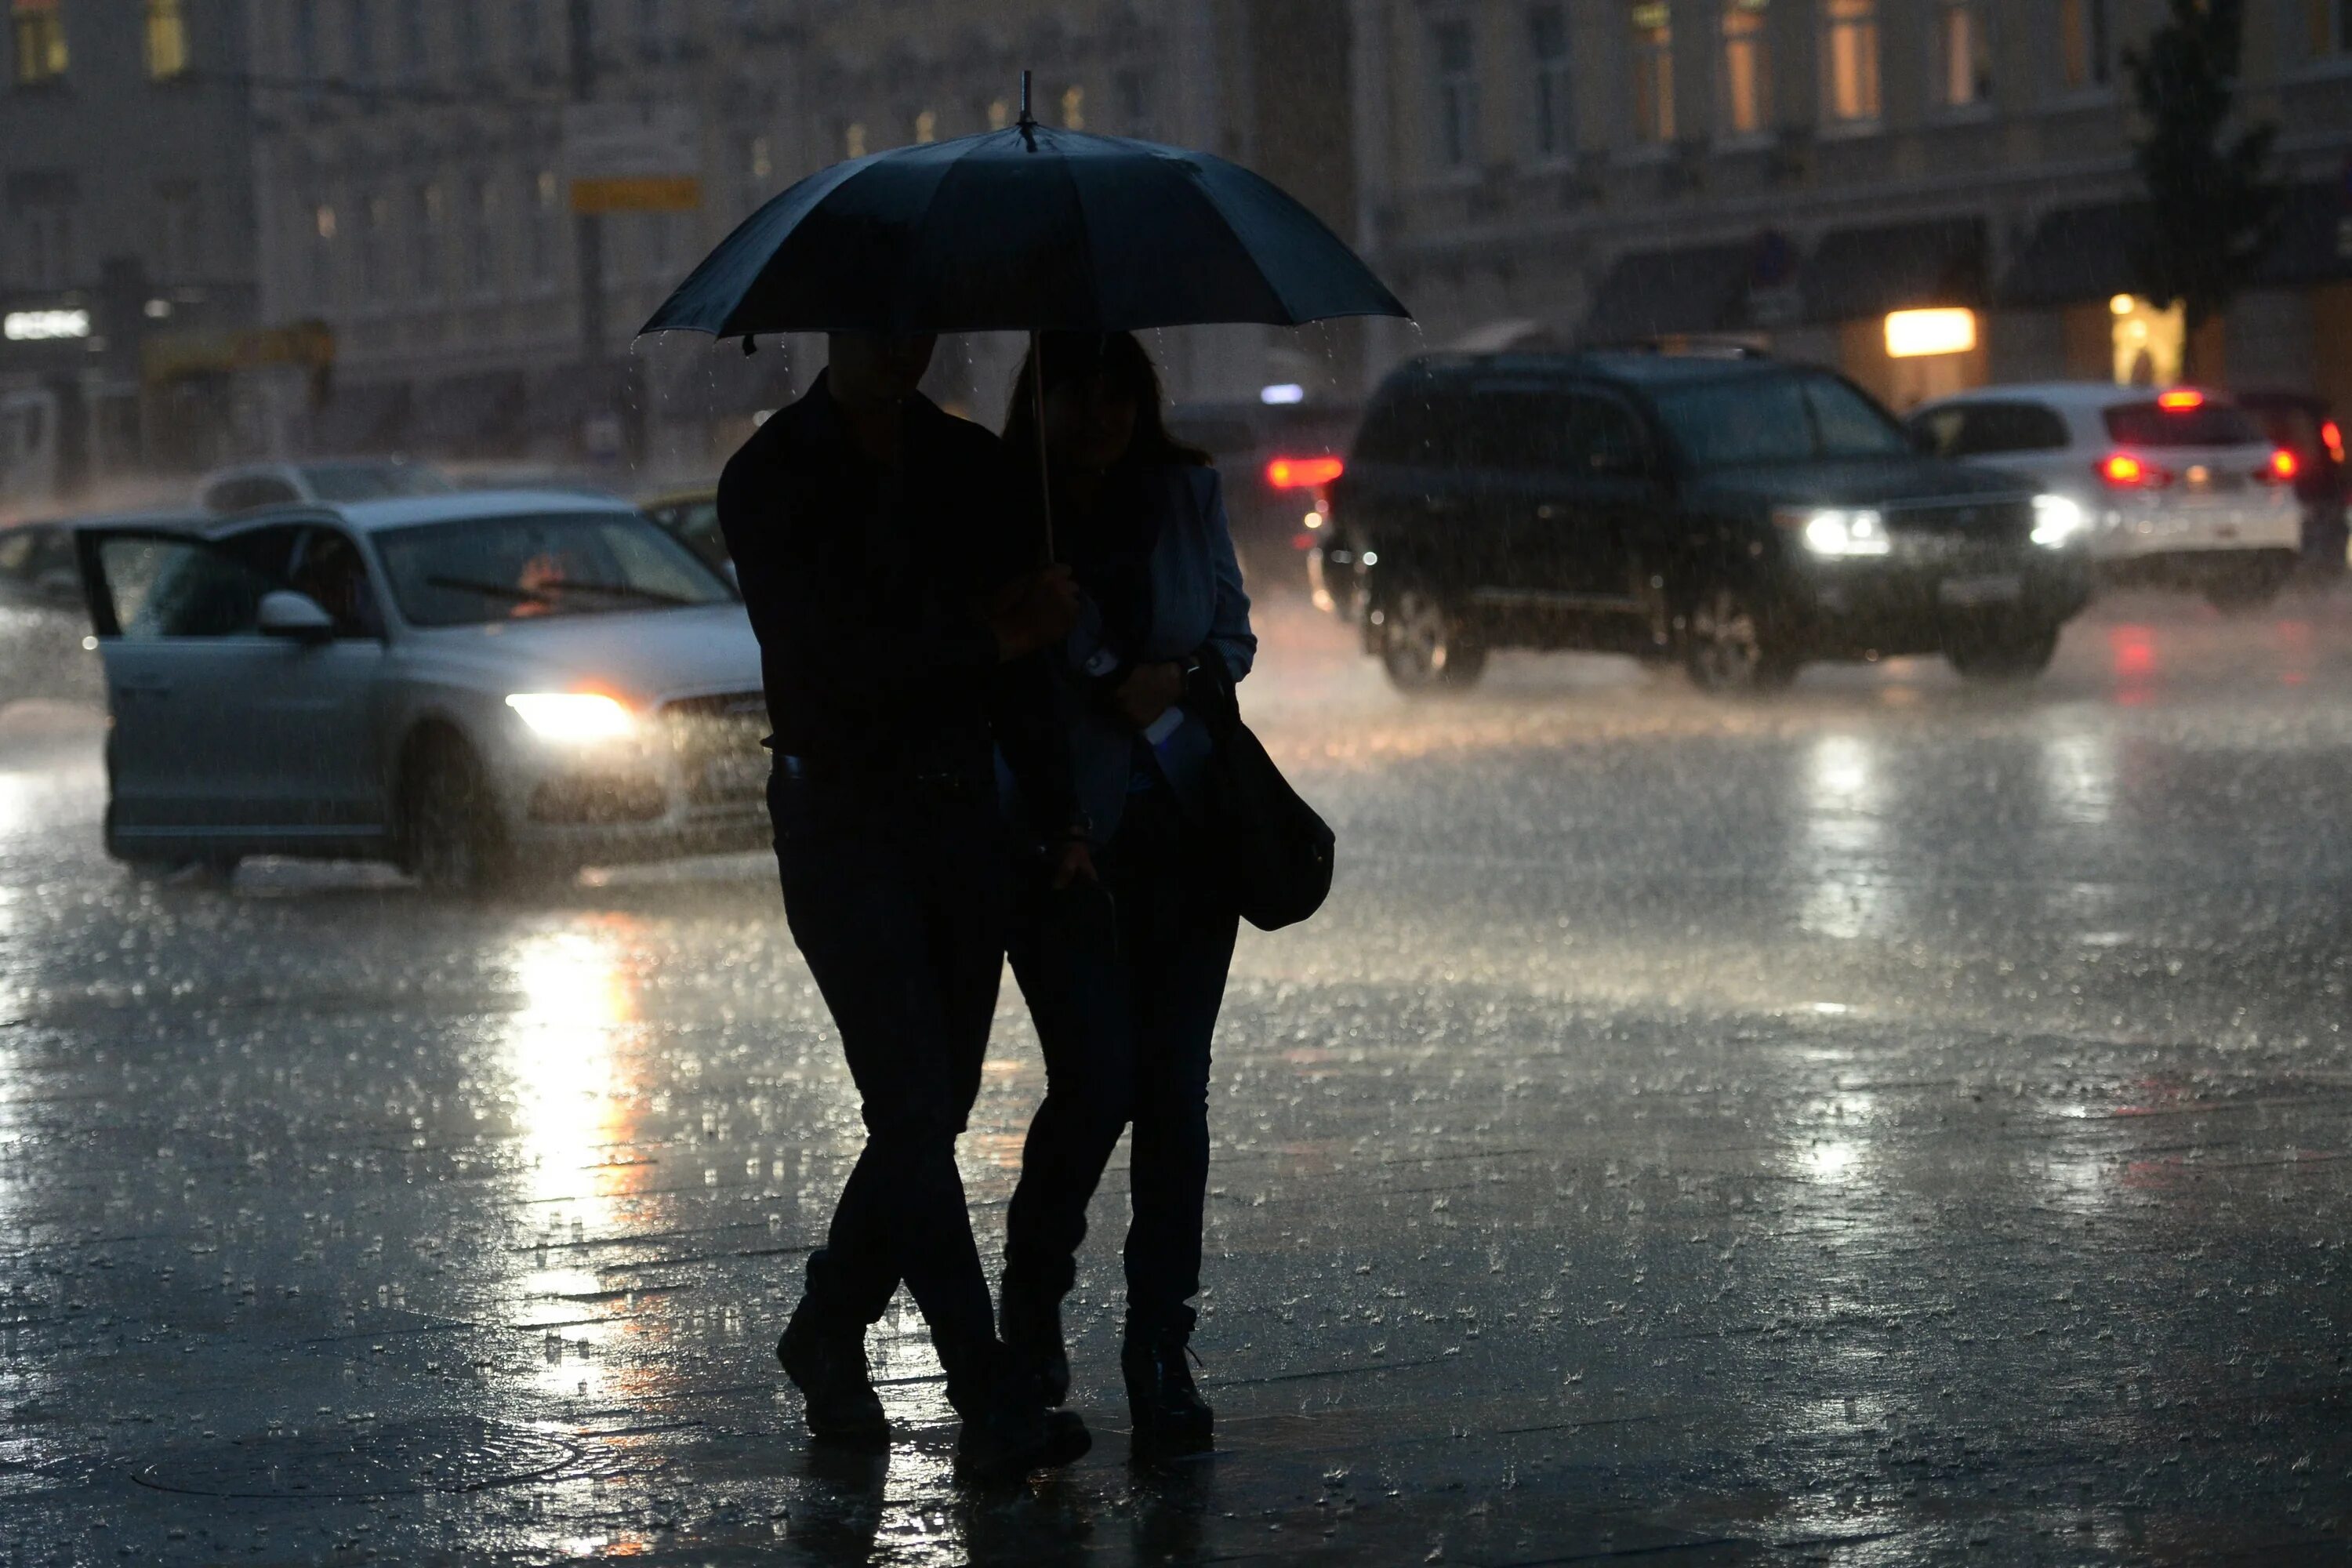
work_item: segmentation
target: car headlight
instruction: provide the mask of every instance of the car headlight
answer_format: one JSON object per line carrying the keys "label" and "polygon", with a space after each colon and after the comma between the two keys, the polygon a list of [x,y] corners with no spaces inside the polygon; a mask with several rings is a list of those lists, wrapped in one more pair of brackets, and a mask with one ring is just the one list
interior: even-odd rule
{"label": "car headlight", "polygon": [[1885,556],[1893,547],[1881,513],[1874,509],[1776,509],[1773,520],[1781,526],[1797,531],[1810,552],[1824,557]]}
{"label": "car headlight", "polygon": [[2052,549],[2063,548],[2083,532],[2088,521],[2081,504],[2067,496],[2042,492],[2033,497],[2033,527],[2030,537],[2034,544]]}
{"label": "car headlight", "polygon": [[635,731],[637,721],[628,708],[613,697],[598,693],[518,693],[506,698],[506,704],[515,710],[531,731],[541,739],[562,743],[586,743],[623,739]]}

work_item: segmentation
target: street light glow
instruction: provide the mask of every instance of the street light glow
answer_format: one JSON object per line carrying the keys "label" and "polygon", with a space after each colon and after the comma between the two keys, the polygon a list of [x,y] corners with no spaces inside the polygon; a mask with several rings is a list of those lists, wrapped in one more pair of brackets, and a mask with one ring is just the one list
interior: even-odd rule
{"label": "street light glow", "polygon": [[0,335],[12,342],[40,342],[88,338],[90,333],[90,313],[82,308],[16,311],[0,318]]}

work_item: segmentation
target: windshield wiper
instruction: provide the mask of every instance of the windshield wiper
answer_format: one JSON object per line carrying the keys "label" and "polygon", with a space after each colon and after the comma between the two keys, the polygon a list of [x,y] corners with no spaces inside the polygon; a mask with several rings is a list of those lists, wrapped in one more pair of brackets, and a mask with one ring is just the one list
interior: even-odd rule
{"label": "windshield wiper", "polygon": [[425,578],[425,586],[464,592],[515,602],[555,605],[563,595],[593,594],[664,605],[690,606],[702,602],[635,585],[556,581],[541,589],[479,580],[436,575]]}
{"label": "windshield wiper", "polygon": [[696,605],[701,601],[635,585],[560,582],[550,585],[556,592],[593,593],[664,605],[685,606]]}

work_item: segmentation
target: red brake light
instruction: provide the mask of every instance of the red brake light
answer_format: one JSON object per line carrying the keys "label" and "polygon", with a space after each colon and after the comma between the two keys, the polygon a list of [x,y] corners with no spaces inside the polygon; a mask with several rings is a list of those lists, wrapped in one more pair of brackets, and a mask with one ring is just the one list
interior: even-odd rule
{"label": "red brake light", "polygon": [[2323,423],[2320,429],[2321,437],[2332,461],[2340,465],[2346,460],[2344,442],[2341,428],[2336,420],[2330,419]]}
{"label": "red brake light", "polygon": [[1299,458],[1276,457],[1267,463],[1265,472],[1267,484],[1277,490],[1319,487],[1335,481],[1344,471],[1343,460],[1335,457]]}
{"label": "red brake light", "polygon": [[2294,479],[2299,472],[2300,465],[2295,454],[2288,447],[2277,447],[2272,454],[2264,478],[2282,482]]}
{"label": "red brake light", "polygon": [[2119,487],[2137,487],[2145,481],[2146,467],[2139,458],[2127,453],[2117,452],[2108,456],[2100,465],[2100,475],[2108,484]]}
{"label": "red brake light", "polygon": [[2193,388],[2179,388],[2160,393],[2157,400],[2159,408],[2168,411],[2187,411],[2201,407],[2205,402],[2204,394]]}

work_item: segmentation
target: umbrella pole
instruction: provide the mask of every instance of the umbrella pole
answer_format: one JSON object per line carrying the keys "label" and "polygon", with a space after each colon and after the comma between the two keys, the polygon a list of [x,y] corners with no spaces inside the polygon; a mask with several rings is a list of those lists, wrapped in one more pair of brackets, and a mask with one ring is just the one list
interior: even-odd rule
{"label": "umbrella pole", "polygon": [[1055,547],[1045,425],[1045,401],[1043,382],[1042,332],[1034,330],[1029,333],[1033,422],[1036,434],[1037,459],[1041,488],[1040,493],[1045,530],[1045,558],[1049,565],[1055,560]]}

